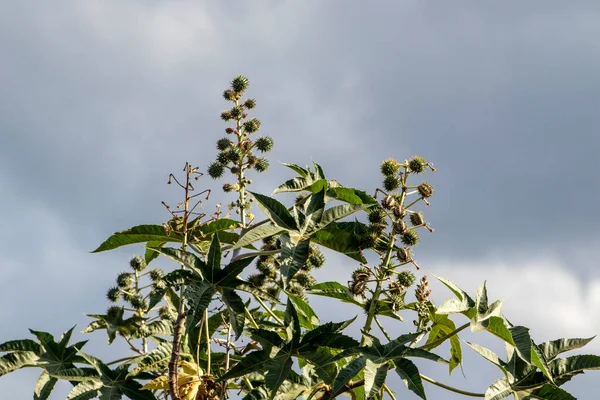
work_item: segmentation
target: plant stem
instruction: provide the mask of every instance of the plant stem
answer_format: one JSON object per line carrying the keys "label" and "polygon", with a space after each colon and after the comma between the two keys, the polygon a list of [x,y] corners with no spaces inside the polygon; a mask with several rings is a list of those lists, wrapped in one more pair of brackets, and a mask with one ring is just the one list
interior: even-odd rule
{"label": "plant stem", "polygon": [[468,322],[461,326],[444,336],[429,343],[427,343],[417,348],[421,349],[428,350],[433,348],[441,344],[446,340],[450,338],[465,329],[470,326],[470,322]]}
{"label": "plant stem", "polygon": [[208,309],[204,309],[204,320],[205,330],[207,345],[207,370],[206,374],[210,376],[211,366],[211,349],[210,345],[211,343],[208,322]]}
{"label": "plant stem", "polygon": [[279,324],[283,326],[284,324],[284,322],[278,317],[273,312],[258,296],[254,295],[254,297],[256,300],[275,321]]}
{"label": "plant stem", "polygon": [[376,316],[375,315],[374,319],[379,328],[386,338],[390,341],[392,340],[388,333],[387,333],[382,325]]}
{"label": "plant stem", "polygon": [[393,394],[389,388],[386,384],[383,384],[382,386],[384,391],[393,399],[391,400],[396,400],[395,396]]}
{"label": "plant stem", "polygon": [[245,306],[245,312],[246,316],[251,323],[254,328],[257,329],[260,327],[258,325],[247,308]]}
{"label": "plant stem", "polygon": [[424,375],[420,374],[420,377],[424,380],[437,386],[445,389],[449,391],[457,393],[465,396],[474,397],[485,398],[485,394],[483,393],[477,393],[465,391],[446,385],[436,381],[435,380]]}

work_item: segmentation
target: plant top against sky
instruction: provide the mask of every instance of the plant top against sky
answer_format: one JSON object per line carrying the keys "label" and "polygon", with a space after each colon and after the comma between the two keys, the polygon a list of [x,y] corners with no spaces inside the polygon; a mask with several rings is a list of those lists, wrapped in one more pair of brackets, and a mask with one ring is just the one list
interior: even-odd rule
{"label": "plant top against sky", "polygon": [[[235,395],[248,399],[306,399],[325,400],[347,395],[353,399],[394,399],[406,389],[426,400],[426,382],[465,397],[568,400],[575,398],[560,386],[585,370],[600,369],[599,355],[577,355],[559,358],[562,353],[582,347],[594,338],[559,339],[541,343],[534,341],[526,327],[514,325],[502,314],[502,301],[489,302],[485,282],[472,297],[446,278],[436,277],[453,295],[437,307],[431,300],[428,277],[422,274],[412,252],[423,231],[433,231],[421,210],[434,194],[433,186],[419,177],[435,168],[419,155],[401,162],[389,157],[379,166],[384,180],[373,196],[328,178],[319,163],[306,167],[284,162],[294,175],[267,196],[250,190],[253,174],[266,172],[270,165],[266,155],[275,145],[270,136],[258,136],[262,122],[248,115],[256,106],[256,100],[244,97],[250,81],[237,75],[222,95],[231,105],[220,117],[230,125],[216,144],[218,154],[206,172],[213,179],[227,178],[221,189],[230,202],[224,211],[219,203],[211,216],[202,211],[212,192],[196,189],[203,172],[186,162],[183,179],[171,174],[168,181],[183,189],[183,201],[172,207],[163,202],[171,217],[165,224],[136,226],[112,235],[94,251],[101,252],[132,244],[145,244],[145,254],[131,258],[128,271],[119,273],[106,296],[111,304],[104,314],[93,314],[84,332],[106,331],[109,344],[121,339],[131,351],[118,360],[102,360],[83,351],[86,341],[70,344],[73,327],[57,339],[49,333],[30,330],[35,339],[14,340],[0,344],[0,376],[24,368],[40,368],[41,374],[33,389],[35,399],[46,400],[60,379],[73,385],[67,400],[92,399],[222,399]],[[498,368],[498,378],[481,394],[449,386],[422,374],[413,360],[421,359],[446,365],[450,374],[462,364],[465,345]],[[324,249],[341,254],[356,263],[356,268],[340,281],[317,282],[312,271],[325,265]],[[320,304],[347,303],[365,318],[323,322],[309,300],[315,296],[326,297]],[[458,334],[466,329],[491,334],[505,345],[507,354],[499,355],[481,345],[461,340]],[[388,374],[397,374],[407,388],[391,388],[387,383]],[[280,193],[297,193],[294,203],[287,206],[274,197]],[[149,267],[162,260],[173,260],[170,270]],[[355,338],[347,332],[360,324],[360,335]],[[252,210],[255,205],[266,218],[258,220]],[[390,330],[405,332],[393,337]],[[454,319],[464,319],[458,327]]]}

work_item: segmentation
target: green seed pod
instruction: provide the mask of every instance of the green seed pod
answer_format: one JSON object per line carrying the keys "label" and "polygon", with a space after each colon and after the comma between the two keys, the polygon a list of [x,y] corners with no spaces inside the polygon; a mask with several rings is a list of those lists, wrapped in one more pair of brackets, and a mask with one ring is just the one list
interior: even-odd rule
{"label": "green seed pod", "polygon": [[219,152],[216,158],[216,161],[221,164],[225,166],[225,165],[229,164],[229,160],[227,154],[227,152]]}
{"label": "green seed pod", "polygon": [[391,175],[389,175],[385,177],[383,182],[383,186],[386,191],[393,191],[397,189],[398,189],[402,182],[401,181],[398,177]]}
{"label": "green seed pod", "polygon": [[363,295],[367,288],[367,286],[366,282],[362,281],[351,281],[349,285],[349,291],[354,295],[359,296]]}
{"label": "green seed pod", "polygon": [[396,204],[396,201],[394,197],[390,195],[388,195],[382,200],[381,204],[384,209],[389,210],[393,208]]}
{"label": "green seed pod", "polygon": [[144,299],[141,295],[134,295],[130,302],[133,308],[137,309],[146,310],[148,306],[148,305]]}
{"label": "green seed pod", "polygon": [[232,80],[231,84],[231,88],[234,92],[241,93],[247,90],[247,89],[249,85],[249,80],[245,76],[239,75]]}
{"label": "green seed pod", "polygon": [[257,118],[253,118],[243,123],[245,132],[250,133],[254,133],[258,131],[259,131],[261,124],[260,120],[256,119]]}
{"label": "green seed pod", "polygon": [[391,176],[396,175],[399,170],[400,166],[400,165],[396,160],[392,158],[387,158],[389,159],[384,160],[381,165],[380,167],[381,173],[385,176]]}
{"label": "green seed pod", "polygon": [[412,272],[408,270],[405,270],[398,274],[397,280],[400,285],[404,288],[408,288],[414,284],[415,280],[415,276]]}
{"label": "green seed pod", "polygon": [[352,281],[364,281],[369,279],[371,273],[370,272],[366,267],[359,267],[353,271],[351,277]]}
{"label": "green seed pod", "polygon": [[368,218],[369,222],[373,223],[374,224],[380,224],[384,223],[386,215],[386,213],[384,209],[378,206],[373,208],[372,208],[370,214],[369,212]]}
{"label": "green seed pod", "polygon": [[156,281],[152,283],[153,289],[159,290],[163,290],[167,288],[167,285],[165,281],[161,279]]}
{"label": "green seed pod", "polygon": [[136,255],[132,259],[131,258],[129,263],[131,268],[135,271],[139,272],[144,270],[147,266],[147,265],[143,257]]}
{"label": "green seed pod", "polygon": [[222,176],[224,172],[224,165],[219,162],[212,162],[208,167],[207,171],[209,175],[210,176],[214,179],[219,179],[217,178],[223,177]]}
{"label": "green seed pod", "polygon": [[241,119],[244,113],[244,111],[243,107],[239,106],[235,106],[237,107],[233,107],[230,111],[230,114],[232,118],[237,120]]}
{"label": "green seed pod", "polygon": [[372,248],[376,245],[378,237],[372,234],[365,234],[360,237],[359,242],[359,247],[362,249],[367,249]]}
{"label": "green seed pod", "polygon": [[308,272],[304,271],[298,271],[294,277],[294,281],[299,285],[304,288],[308,288],[312,286],[316,282],[315,280]]}
{"label": "green seed pod", "polygon": [[411,259],[410,248],[406,247],[408,248],[400,248],[397,252],[397,257],[400,262],[409,262]]}
{"label": "green seed pod", "polygon": [[260,137],[256,140],[255,145],[258,150],[262,152],[268,152],[272,150],[273,146],[273,140],[271,137],[267,136],[264,136]]}
{"label": "green seed pod", "polygon": [[122,309],[122,307],[120,306],[111,306],[107,309],[106,314],[106,315],[110,317],[114,317],[120,314]]}
{"label": "green seed pod", "polygon": [[229,89],[228,89],[223,92],[223,98],[228,101],[235,101],[236,97],[234,91]]}
{"label": "green seed pod", "polygon": [[225,130],[225,131],[227,134],[231,134],[235,132],[235,130],[233,128],[229,127],[228,126]]}
{"label": "green seed pod", "polygon": [[304,296],[304,288],[296,284],[291,284],[288,288],[287,292],[295,296],[303,298]]}
{"label": "green seed pod", "polygon": [[277,276],[277,269],[273,263],[268,261],[259,261],[256,266],[257,270],[267,278],[265,279],[271,280],[275,279]]}
{"label": "green seed pod", "polygon": [[415,156],[409,160],[408,165],[410,172],[418,173],[422,173],[425,169],[427,163],[423,158],[418,156]]}
{"label": "green seed pod", "polygon": [[163,320],[172,321],[176,320],[175,319],[174,315],[168,306],[163,306],[159,308],[158,313],[159,317]]}
{"label": "green seed pod", "polygon": [[231,192],[233,190],[234,186],[232,184],[228,183],[227,183],[222,186],[222,190],[226,193]]}
{"label": "green seed pod", "polygon": [[232,144],[232,141],[225,137],[220,139],[217,142],[217,146],[216,146],[219,151],[223,151],[228,149]]}
{"label": "green seed pod", "polygon": [[371,224],[367,226],[367,230],[366,228],[368,234],[372,234],[379,237],[383,233],[385,229],[385,225],[383,224]]}
{"label": "green seed pod", "polygon": [[404,218],[406,214],[406,210],[401,206],[398,204],[395,206],[394,206],[392,210],[395,218],[398,219],[402,219]]}
{"label": "green seed pod", "polygon": [[[367,300],[363,306],[366,314],[369,314],[372,302],[373,302],[373,299],[371,298]],[[377,315],[380,311],[380,303],[378,302],[375,303],[374,314]]]}
{"label": "green seed pod", "polygon": [[325,264],[326,258],[325,256],[320,250],[317,246],[313,245],[310,246],[309,255],[307,261],[316,268],[320,268]]}
{"label": "green seed pod", "polygon": [[240,170],[237,166],[234,166],[230,168],[230,172],[235,175],[236,173],[237,175],[240,171]]}
{"label": "green seed pod", "polygon": [[434,191],[433,187],[429,184],[429,183],[425,182],[420,185],[417,188],[422,197],[427,198],[431,197],[433,195]]}
{"label": "green seed pod", "polygon": [[419,240],[419,237],[417,232],[413,229],[407,229],[401,234],[400,238],[403,243],[408,246],[413,246],[417,244]]}
{"label": "green seed pod", "polygon": [[262,287],[265,283],[267,278],[264,274],[252,274],[248,276],[247,280],[250,285],[255,287],[258,288]]}
{"label": "green seed pod", "polygon": [[248,109],[252,109],[256,107],[256,100],[254,99],[246,99],[245,103],[244,101],[244,106]]}
{"label": "green seed pod", "polygon": [[404,289],[399,283],[395,282],[389,282],[388,287],[388,292],[392,297],[396,296],[400,296],[404,291]]}
{"label": "green seed pod", "polygon": [[278,298],[280,293],[280,288],[275,285],[271,285],[273,286],[269,286],[266,288],[266,292],[270,295],[276,298]]}
{"label": "green seed pod", "polygon": [[402,234],[407,228],[406,223],[402,220],[397,220],[393,225],[393,233],[396,234]]}
{"label": "green seed pod", "polygon": [[411,213],[410,216],[410,220],[413,226],[418,226],[424,224],[425,222],[424,216],[422,212],[418,212],[414,213]]}
{"label": "green seed pod", "polygon": [[133,299],[134,295],[128,292],[122,292],[122,299],[127,302],[129,302]]}
{"label": "green seed pod", "polygon": [[229,161],[236,163],[240,160],[243,154],[240,148],[236,146],[235,146],[228,148],[225,153]]}
{"label": "green seed pod", "polygon": [[233,118],[230,111],[228,110],[226,110],[221,113],[221,119],[225,121],[229,121]]}
{"label": "green seed pod", "polygon": [[114,287],[109,289],[106,295],[107,299],[112,302],[116,302],[119,300],[121,292],[120,291],[118,287]]}
{"label": "green seed pod", "polygon": [[119,288],[127,288],[133,284],[134,283],[134,279],[132,274],[127,272],[121,272],[117,277],[116,281]]}
{"label": "green seed pod", "polygon": [[160,269],[154,269],[149,272],[150,279],[154,282],[156,282],[162,279],[164,275],[164,272]]}
{"label": "green seed pod", "polygon": [[270,165],[267,159],[260,157],[262,158],[257,158],[256,163],[254,166],[254,169],[258,172],[264,172],[268,169]]}

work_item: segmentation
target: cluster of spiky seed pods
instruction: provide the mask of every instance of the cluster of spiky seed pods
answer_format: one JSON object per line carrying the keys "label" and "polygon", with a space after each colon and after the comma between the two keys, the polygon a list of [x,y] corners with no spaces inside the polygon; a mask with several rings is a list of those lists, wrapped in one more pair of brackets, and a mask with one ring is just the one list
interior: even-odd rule
{"label": "cluster of spiky seed pods", "polygon": [[[423,182],[417,186],[408,186],[407,179],[410,174],[422,174],[427,168],[434,170],[433,166],[421,157],[416,156],[402,163],[390,158],[383,161],[380,168],[383,177],[382,188],[376,191],[385,195],[379,205],[371,208],[368,212],[368,225],[360,237],[360,246],[364,249],[371,249],[381,256],[382,265],[374,268],[364,265],[353,271],[348,287],[351,294],[365,299],[365,310],[370,311],[372,301],[367,294],[372,292],[369,288],[369,283],[384,280],[388,285],[378,293],[385,295],[386,300],[395,312],[407,307],[404,301],[406,291],[415,283],[416,277],[409,269],[397,273],[396,268],[409,263],[420,269],[412,255],[412,249],[419,241],[418,228],[425,228],[431,232],[434,230],[426,223],[424,213],[411,208],[419,202],[429,205],[428,199],[435,193],[432,185],[427,182]],[[429,299],[426,277],[419,284],[415,293],[417,298],[416,306],[420,322]],[[417,199],[409,197],[415,195]],[[394,244],[401,243],[401,247]],[[391,278],[395,275],[396,279]]]}
{"label": "cluster of spiky seed pods", "polygon": [[[280,272],[281,258],[281,254],[275,255],[263,255],[258,258],[256,262],[256,268],[258,272],[248,276],[248,282],[253,286],[264,290],[274,297],[279,297],[283,287],[283,277]],[[325,262],[325,257],[317,246],[311,245],[309,249],[308,257],[306,262],[290,281],[285,290],[290,294],[301,297],[305,296],[305,290],[309,288],[317,282],[311,274],[312,269],[322,267]],[[281,249],[281,244],[279,240],[274,237],[263,238],[263,245],[260,251],[275,251]]]}
{"label": "cluster of spiky seed pods", "polygon": [[[240,192],[240,198],[229,205],[230,210],[236,208],[238,213],[242,210],[248,210],[250,206],[248,196],[243,189],[252,181],[245,177],[244,172],[249,169],[253,169],[258,172],[265,172],[269,166],[269,162],[265,157],[257,156],[254,152],[267,153],[273,149],[273,139],[268,136],[260,136],[254,140],[250,137],[260,131],[261,124],[260,120],[248,117],[248,111],[256,107],[256,101],[249,98],[242,102],[242,98],[249,85],[248,79],[243,76],[237,76],[232,80],[230,88],[225,90],[223,94],[224,99],[232,103],[232,107],[222,112],[220,117],[225,121],[234,122],[234,126],[227,127],[224,132],[228,135],[217,141],[216,146],[219,152],[214,162],[209,165],[207,171],[210,176],[215,179],[221,178],[227,169],[237,180],[232,183],[225,183],[222,188],[225,193],[233,191]],[[252,219],[252,215],[248,213],[247,218]]]}

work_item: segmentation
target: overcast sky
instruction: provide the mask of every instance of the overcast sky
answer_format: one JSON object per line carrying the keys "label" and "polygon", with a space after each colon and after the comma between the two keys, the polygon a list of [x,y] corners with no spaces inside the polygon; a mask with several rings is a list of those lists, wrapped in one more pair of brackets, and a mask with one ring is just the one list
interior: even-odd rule
{"label": "overcast sky", "polygon": [[[262,132],[275,138],[271,169],[253,189],[266,194],[291,175],[277,160],[305,165],[314,160],[323,166],[329,178],[372,192],[379,184],[378,164],[388,156],[403,160],[417,153],[435,164],[437,172],[427,178],[437,190],[425,215],[437,231],[423,236],[416,255],[425,272],[450,277],[472,293],[487,278],[491,299],[504,298],[506,315],[514,324],[528,324],[539,341],[565,336],[586,337],[600,333],[600,277],[596,266],[600,255],[599,179],[600,159],[600,3],[596,1],[377,1],[232,1],[228,2],[103,0],[0,1],[0,215],[4,228],[0,231],[1,305],[0,341],[29,337],[28,328],[59,334],[76,324],[79,331],[90,321],[84,314],[102,312],[107,305],[103,294],[140,246],[105,254],[89,253],[113,232],[143,223],[160,223],[169,218],[160,202],[181,195],[165,184],[168,173],[180,171],[186,160],[205,169],[216,153],[214,145],[226,126],[218,116],[227,105],[220,95],[234,75],[244,74],[252,80],[249,95],[259,100],[254,115],[262,120]],[[465,366],[466,380],[457,372],[452,384],[480,392],[500,376],[471,354]],[[0,397],[30,399],[38,372],[22,371],[0,378]],[[590,399],[599,376],[592,372],[565,386],[578,398]],[[320,277],[338,278],[354,269],[352,261],[332,257]],[[97,355],[116,356],[120,349],[106,348],[103,334],[76,336],[92,340],[86,351]],[[437,285],[433,294],[438,304],[450,294]],[[428,386],[431,398],[458,399]],[[217,193],[206,204],[207,210],[227,198]],[[425,370],[443,382],[448,380],[444,370]],[[65,398],[69,384],[59,387],[52,399]],[[394,381],[394,389],[412,399],[401,383]],[[589,345],[588,352],[600,353],[600,341]],[[398,334],[410,328],[396,325],[389,330]],[[205,178],[200,184],[215,188],[220,185]]]}

